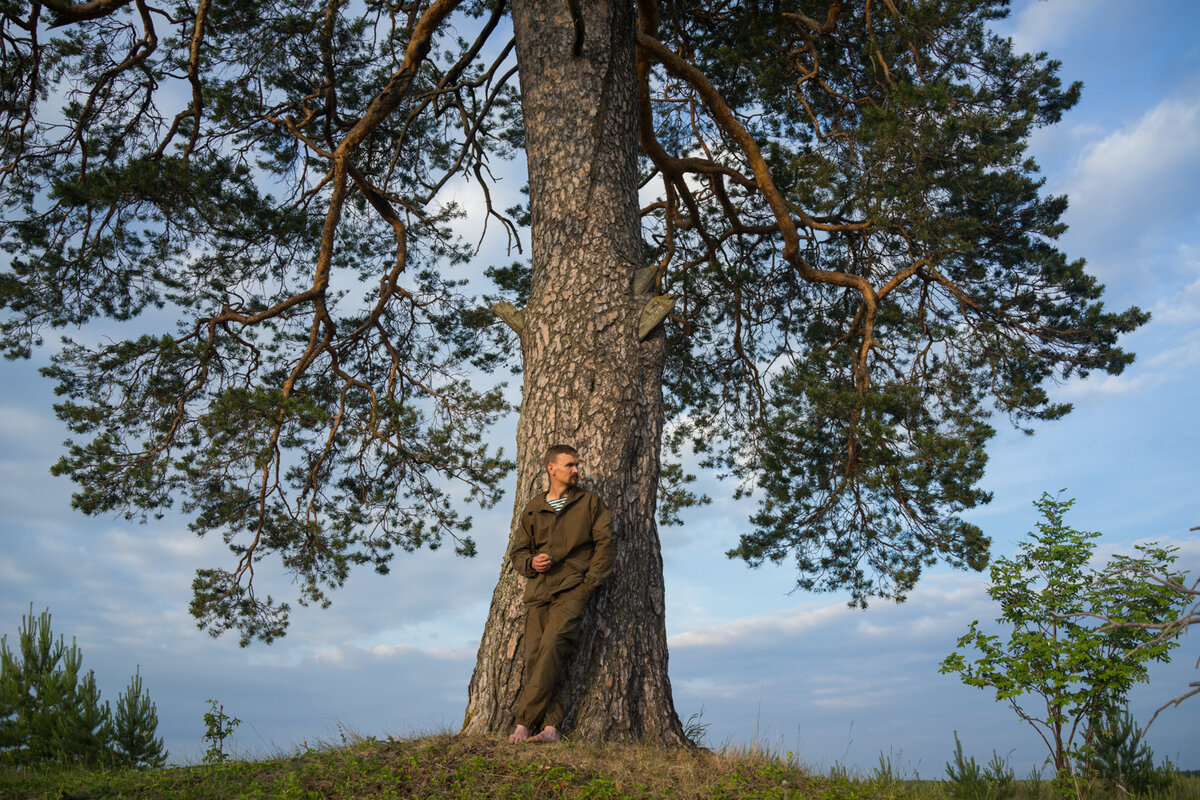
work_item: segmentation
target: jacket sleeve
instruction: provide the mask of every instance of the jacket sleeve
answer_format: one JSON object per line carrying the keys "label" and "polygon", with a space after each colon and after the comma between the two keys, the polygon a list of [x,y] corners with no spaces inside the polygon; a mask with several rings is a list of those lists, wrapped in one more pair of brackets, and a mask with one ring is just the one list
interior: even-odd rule
{"label": "jacket sleeve", "polygon": [[510,546],[508,553],[510,561],[517,572],[530,579],[534,578],[539,574],[531,567],[531,562],[534,555],[532,532],[530,528],[530,513],[522,512],[517,531]]}
{"label": "jacket sleeve", "polygon": [[584,584],[593,592],[611,575],[615,559],[615,547],[612,534],[610,514],[600,499],[595,496],[595,509],[591,532],[594,549],[590,565],[584,579]]}

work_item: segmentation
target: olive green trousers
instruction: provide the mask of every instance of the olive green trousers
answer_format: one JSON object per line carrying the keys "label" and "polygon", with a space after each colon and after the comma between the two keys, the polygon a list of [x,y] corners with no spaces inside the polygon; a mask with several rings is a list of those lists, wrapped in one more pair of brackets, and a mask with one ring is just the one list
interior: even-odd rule
{"label": "olive green trousers", "polygon": [[525,664],[522,690],[517,704],[516,715],[517,723],[535,731],[548,726],[559,727],[563,718],[563,710],[558,696],[557,685],[563,664],[572,651],[579,638],[580,624],[590,593],[587,587],[581,584],[552,596],[548,602],[529,606],[527,610],[524,643]]}

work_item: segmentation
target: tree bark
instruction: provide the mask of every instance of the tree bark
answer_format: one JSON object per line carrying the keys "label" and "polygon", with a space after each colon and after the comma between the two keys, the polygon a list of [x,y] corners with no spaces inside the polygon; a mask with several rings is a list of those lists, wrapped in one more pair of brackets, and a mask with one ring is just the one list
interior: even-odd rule
{"label": "tree bark", "polygon": [[[685,742],[668,681],[662,562],[655,517],[663,413],[661,384],[666,350],[661,326],[642,342],[637,335],[638,316],[651,295],[634,291],[634,271],[642,264],[636,164],[638,107],[634,55],[634,5],[624,0],[582,3],[583,51],[574,55],[578,28],[568,0],[514,0],[513,20],[521,82],[532,217],[532,288],[521,335],[524,381],[517,445],[518,475],[512,527],[534,491],[544,491],[542,453],[549,444],[566,443],[579,449],[584,486],[589,483],[610,509],[617,552],[613,576],[591,599],[579,643],[560,680],[566,731],[584,739],[635,740],[671,745]],[[524,581],[504,559],[469,690],[463,732],[504,734],[515,725],[515,701],[521,687],[524,615],[521,597]]]}

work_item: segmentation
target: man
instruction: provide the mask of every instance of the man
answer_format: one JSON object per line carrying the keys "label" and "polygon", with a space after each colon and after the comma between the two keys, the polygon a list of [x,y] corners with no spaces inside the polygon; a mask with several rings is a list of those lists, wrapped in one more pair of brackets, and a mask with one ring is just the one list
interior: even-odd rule
{"label": "man", "polygon": [[579,468],[578,452],[567,444],[548,447],[544,459],[550,486],[545,495],[538,494],[526,505],[508,555],[513,566],[528,579],[523,597],[527,610],[524,642],[525,664],[523,687],[517,706],[517,727],[508,742],[557,742],[563,714],[556,687],[562,665],[578,641],[580,621],[590,595],[609,575],[615,562],[609,513],[596,494],[578,488]]}

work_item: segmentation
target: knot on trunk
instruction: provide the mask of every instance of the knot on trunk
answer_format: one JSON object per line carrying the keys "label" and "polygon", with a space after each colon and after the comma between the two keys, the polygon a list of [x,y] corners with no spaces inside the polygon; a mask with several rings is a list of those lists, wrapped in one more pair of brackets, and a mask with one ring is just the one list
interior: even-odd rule
{"label": "knot on trunk", "polygon": [[645,340],[650,333],[667,315],[674,307],[677,298],[672,294],[665,294],[651,298],[642,310],[638,325],[638,334],[639,340]]}
{"label": "knot on trunk", "polygon": [[494,313],[513,330],[519,335],[523,337],[526,328],[525,319],[525,311],[522,309],[518,309],[512,304],[506,301],[502,301],[496,303],[491,307]]}

